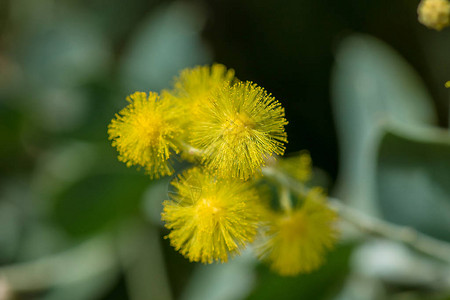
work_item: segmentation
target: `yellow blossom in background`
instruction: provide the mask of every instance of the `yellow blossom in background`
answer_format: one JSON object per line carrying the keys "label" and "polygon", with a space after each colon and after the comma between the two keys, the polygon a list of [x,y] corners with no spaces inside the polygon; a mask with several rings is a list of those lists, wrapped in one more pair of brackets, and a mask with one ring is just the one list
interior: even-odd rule
{"label": "yellow blossom in background", "polygon": [[173,247],[191,261],[206,263],[217,261],[226,262],[229,255],[235,255],[248,243],[253,241],[257,231],[259,216],[257,201],[258,197],[256,191],[248,186],[246,182],[218,180],[199,168],[195,168],[185,172],[171,183],[177,191],[171,196],[171,200],[163,201],[164,209],[161,217],[166,223],[166,227],[171,230],[168,236]]}
{"label": "yellow blossom in background", "polygon": [[127,97],[129,105],[119,112],[111,122],[108,127],[108,133],[114,147],[116,147],[119,153],[119,160],[130,166],[136,165],[145,168],[146,171],[152,178],[172,174],[173,170],[168,162],[171,152],[178,152],[178,148],[175,142],[176,136],[180,134],[180,128],[177,121],[178,113],[171,101],[164,99],[160,99],[157,93],[149,93],[137,92]]}
{"label": "yellow blossom in background", "polygon": [[290,175],[299,181],[304,182],[308,181],[312,176],[312,160],[308,151],[302,151],[296,155],[290,157],[284,158],[279,160],[279,166],[282,170]]}
{"label": "yellow blossom in background", "polygon": [[234,178],[247,179],[259,173],[266,160],[274,154],[283,155],[287,139],[284,127],[287,123],[283,109],[278,101],[262,88],[250,82],[239,82],[232,86],[224,86],[214,92],[207,102],[200,106],[195,123],[190,134],[190,144],[202,151],[203,155],[203,163],[218,176],[222,178]]}
{"label": "yellow blossom in background", "polygon": [[417,10],[419,22],[423,24],[429,28],[437,30],[441,30],[445,27],[450,26],[450,2],[447,0],[422,0],[419,5]]}
{"label": "yellow blossom in background", "polygon": [[174,89],[172,92],[174,96],[185,99],[190,104],[194,102],[207,100],[210,93],[214,88],[221,87],[226,82],[230,82],[234,80],[234,69],[227,69],[223,64],[214,64],[211,66],[198,66],[194,68],[189,68],[185,69],[181,72],[179,77],[175,80]]}
{"label": "yellow blossom in background", "polygon": [[185,115],[183,116],[186,126],[189,126],[192,121],[193,123],[192,117],[195,117],[195,113],[199,107],[209,100],[212,91],[223,86],[232,83],[235,78],[233,69],[227,69],[223,64],[214,64],[211,66],[200,66],[185,69],[180,73],[179,77],[175,79],[174,88],[169,91],[165,91],[162,93],[169,96],[177,101],[177,105],[183,108]]}
{"label": "yellow blossom in background", "polygon": [[337,233],[334,224],[337,218],[336,213],[325,205],[325,196],[320,188],[313,188],[308,194],[299,208],[288,211],[273,213],[269,223],[269,228],[267,234],[267,239],[260,249],[261,258],[269,262],[273,270],[284,276],[292,276],[301,273],[308,273],[318,268],[323,263],[325,252],[333,247],[337,237]]}
{"label": "yellow blossom in background", "polygon": [[445,84],[446,89],[447,88],[450,88],[450,81],[447,81]]}

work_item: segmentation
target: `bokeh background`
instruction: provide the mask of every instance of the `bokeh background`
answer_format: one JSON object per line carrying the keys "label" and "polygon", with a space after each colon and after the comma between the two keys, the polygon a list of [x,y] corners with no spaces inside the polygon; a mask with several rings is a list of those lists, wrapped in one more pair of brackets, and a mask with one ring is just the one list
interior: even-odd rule
{"label": "bokeh background", "polygon": [[366,214],[409,226],[442,240],[450,241],[450,179],[449,92],[443,85],[450,77],[450,30],[432,31],[417,22],[417,1],[299,0],[294,1],[262,0],[165,1],[139,0],[0,0],[0,299],[86,300],[91,299],[182,299],[186,300],[239,299],[450,299],[450,266],[420,254],[398,243],[368,236],[344,227],[342,241],[319,271],[291,278],[281,277],[271,272],[248,252],[228,264],[207,266],[190,263],[170,247],[160,217],[161,203],[167,196],[169,178],[152,181],[144,174],[117,161],[116,153],[107,139],[107,126],[114,114],[126,105],[125,97],[135,91],[157,91],[169,87],[175,75],[183,68],[218,62],[234,69],[239,79],[253,81],[266,88],[284,105],[289,122],[287,154],[308,148],[329,192]]}

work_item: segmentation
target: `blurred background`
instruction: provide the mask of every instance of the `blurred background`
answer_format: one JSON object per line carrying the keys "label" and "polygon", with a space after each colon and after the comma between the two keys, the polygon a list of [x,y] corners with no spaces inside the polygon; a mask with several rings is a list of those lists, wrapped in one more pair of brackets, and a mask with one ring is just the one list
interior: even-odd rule
{"label": "blurred background", "polygon": [[450,77],[450,30],[432,31],[417,22],[417,1],[300,0],[292,1],[260,0],[199,0],[193,1],[131,0],[0,0],[0,299],[86,300],[91,299],[182,299],[186,300],[235,299],[450,299],[450,265],[413,251],[401,244],[360,234],[344,227],[341,244],[328,255],[326,265],[311,274],[286,279],[271,272],[248,252],[228,264],[208,266],[190,263],[171,248],[160,220],[161,203],[167,196],[169,178],[153,181],[143,174],[117,161],[117,155],[107,139],[107,126],[114,114],[126,105],[125,97],[135,91],[157,91],[169,87],[174,76],[183,68],[218,62],[235,69],[238,79],[255,81],[274,95],[286,109],[288,139],[287,154],[308,148],[316,166],[326,174],[329,192],[368,215],[409,226],[444,241],[450,241],[450,183],[449,91],[443,86]]}

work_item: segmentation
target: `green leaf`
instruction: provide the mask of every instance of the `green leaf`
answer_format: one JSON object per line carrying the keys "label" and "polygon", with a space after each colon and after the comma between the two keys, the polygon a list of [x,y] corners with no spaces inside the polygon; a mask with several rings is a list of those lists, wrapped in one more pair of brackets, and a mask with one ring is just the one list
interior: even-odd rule
{"label": "green leaf", "polygon": [[343,283],[349,269],[348,263],[353,246],[349,245],[342,245],[330,253],[324,265],[318,270],[310,274],[304,274],[294,277],[282,277],[272,272],[265,266],[261,265],[258,269],[258,277],[256,287],[247,299],[263,300],[266,299],[280,299],[282,294],[282,299],[327,299],[338,291]]}
{"label": "green leaf", "polygon": [[57,300],[61,299],[70,300],[85,300],[100,299],[111,287],[117,279],[117,275],[116,272],[105,272],[94,278],[88,278],[84,280],[76,281],[71,284],[57,286],[57,287],[50,290],[46,295],[41,298],[44,300]]}
{"label": "green leaf", "polygon": [[167,89],[173,78],[180,70],[186,67],[209,62],[210,56],[201,40],[200,34],[204,21],[203,13],[197,7],[184,3],[175,3],[161,8],[154,12],[144,23],[131,40],[129,47],[124,56],[121,73],[124,86],[131,91],[137,90],[142,91]]}
{"label": "green leaf", "polygon": [[169,300],[173,298],[170,287],[167,269],[164,260],[163,250],[161,243],[162,239],[159,233],[158,228],[139,221],[135,219],[127,223],[127,226],[123,226],[118,234],[118,239],[117,243],[121,259],[124,265],[123,271],[130,299],[137,300],[144,300],[148,299],[157,300]]}
{"label": "green leaf", "polygon": [[[2,199],[0,202],[0,264],[4,264],[5,262],[9,262],[13,260],[20,245],[21,241],[21,235],[25,221],[24,219],[25,215],[20,210],[20,202],[18,198],[23,195],[20,190],[16,190],[17,187],[24,188],[18,185],[17,186],[7,187],[0,187],[0,195]],[[9,192],[4,190],[9,189]]]}
{"label": "green leaf", "polygon": [[21,129],[23,125],[23,116],[20,111],[12,108],[7,104],[0,101],[0,118],[3,122],[0,122],[0,136],[2,140],[2,145],[0,148],[0,161],[1,171],[0,178],[3,178],[7,174],[11,175],[15,170],[25,167],[23,162],[27,159],[25,150],[21,142]]}
{"label": "green leaf", "polygon": [[354,206],[368,214],[377,215],[378,209],[375,200],[375,161],[379,140],[383,132],[383,127],[386,123],[414,128],[435,124],[436,120],[430,96],[426,91],[422,82],[415,72],[400,55],[381,41],[369,36],[355,35],[344,40],[337,51],[336,62],[332,77],[332,97],[340,146],[340,155],[341,167],[338,182],[338,195]]}
{"label": "green leaf", "polygon": [[450,136],[447,131],[433,130],[424,130],[419,133],[408,131],[400,131],[398,129],[389,131],[382,139],[379,152],[377,174],[377,188],[379,205],[384,217],[389,221],[404,225],[411,226],[425,233],[443,239],[450,240]]}
{"label": "green leaf", "polygon": [[255,277],[254,270],[255,259],[250,251],[245,251],[242,255],[225,264],[198,265],[193,273],[189,282],[181,297],[182,300],[207,300],[211,299],[220,300],[225,300],[242,299],[249,294],[253,285]]}
{"label": "green leaf", "polygon": [[[108,70],[112,56],[108,42],[96,26],[96,15],[84,13],[73,8],[67,7],[63,4],[53,18],[48,18],[44,21],[35,20],[36,24],[32,24],[18,37],[17,48],[15,52],[27,75],[27,82],[37,90],[53,88],[59,88],[76,87],[80,82],[84,82],[88,78],[100,75]],[[38,13],[32,11],[32,15],[40,17]],[[24,3],[22,7],[29,8]],[[24,17],[28,17],[24,11],[19,13],[25,13]],[[44,97],[41,101],[46,101]]]}

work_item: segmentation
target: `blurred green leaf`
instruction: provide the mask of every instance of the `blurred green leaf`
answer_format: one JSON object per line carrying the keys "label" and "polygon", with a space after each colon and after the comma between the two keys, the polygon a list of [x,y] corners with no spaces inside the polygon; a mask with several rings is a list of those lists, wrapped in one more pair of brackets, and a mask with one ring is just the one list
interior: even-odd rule
{"label": "blurred green leaf", "polygon": [[20,236],[22,223],[23,223],[22,217],[18,208],[11,203],[3,201],[0,204],[0,263],[5,262],[11,261],[19,245]]}
{"label": "blurred green leaf", "polygon": [[158,90],[168,88],[174,76],[183,68],[197,64],[202,64],[210,62],[210,56],[200,38],[200,34],[204,21],[203,13],[197,7],[187,3],[177,2],[154,11],[138,31],[132,40],[122,62],[122,77],[125,88],[130,91],[141,91]]}
{"label": "blurred green leaf", "polygon": [[104,272],[98,276],[91,278],[87,278],[84,280],[76,281],[71,284],[61,285],[56,287],[52,289],[44,296],[39,299],[46,300],[92,300],[101,298],[105,293],[113,285],[117,278],[117,272]]}
{"label": "blurred green leaf", "polygon": [[383,216],[388,220],[399,224],[411,226],[423,232],[442,239],[450,240],[450,134],[445,131],[440,131],[436,129],[417,132],[403,132],[396,130],[387,133],[382,139],[378,157],[377,184],[378,200]]}
{"label": "blurred green leaf", "polygon": [[340,155],[341,167],[339,179],[338,195],[356,207],[372,215],[378,214],[378,209],[375,203],[375,160],[378,143],[383,131],[382,126],[387,123],[417,128],[423,126],[435,124],[436,119],[432,105],[432,101],[420,79],[412,68],[392,49],[381,41],[369,36],[355,35],[344,40],[338,49],[332,82],[333,103],[337,128],[340,144]]}
{"label": "blurred green leaf", "polygon": [[91,175],[74,184],[59,194],[55,201],[52,213],[54,220],[70,233],[77,236],[83,236],[115,225],[126,217],[139,213],[143,193],[150,183],[149,177],[135,172],[135,174],[105,174]]}
{"label": "blurred green leaf", "polygon": [[48,199],[52,197],[74,183],[89,175],[99,162],[100,158],[110,157],[104,155],[100,155],[100,147],[92,143],[88,143],[78,140],[68,139],[66,140],[59,140],[59,143],[48,149],[37,158],[33,174],[32,184],[33,192],[42,199],[41,205],[45,208],[48,204]]}
{"label": "blurred green leaf", "polygon": [[124,275],[127,285],[130,299],[137,300],[145,300],[149,299],[156,300],[168,300],[173,299],[161,245],[162,240],[157,227],[148,224],[136,219],[131,219],[118,233],[118,237],[117,242],[123,268]]}
{"label": "blurred green leaf", "polygon": [[[145,192],[143,198],[143,211],[147,219],[153,224],[160,227],[164,227],[164,223],[161,219],[161,214],[163,210],[163,201],[168,199],[168,191],[170,183],[170,178],[163,178],[150,186]],[[171,177],[174,178],[175,174]]]}
{"label": "blurred green leaf", "polygon": [[190,284],[193,273],[198,265],[197,263],[192,263],[170,245],[170,241],[168,238],[164,238],[170,233],[168,229],[165,228],[160,231],[159,237],[163,251],[163,255],[171,289],[172,294],[175,299],[180,299],[181,295],[185,292],[185,288]]}
{"label": "blurred green leaf", "polygon": [[20,247],[16,254],[16,260],[20,262],[30,261],[39,259],[42,257],[58,253],[69,248],[69,247],[73,246],[73,242],[68,237],[66,233],[54,224],[37,218],[31,218],[29,217],[24,227],[20,242]]}
{"label": "blurred green leaf", "polygon": [[[385,290],[381,284],[401,289],[407,287],[413,292],[423,292],[432,294],[432,291],[448,291],[448,284],[447,279],[449,274],[447,265],[416,252],[404,244],[390,240],[375,238],[370,239],[366,239],[365,242],[357,247],[352,254],[352,275],[347,282],[340,299],[344,300],[349,299],[386,299]],[[378,298],[374,296],[378,294]]]}
{"label": "blurred green leaf", "polygon": [[255,274],[254,269],[255,259],[251,251],[245,251],[242,255],[225,264],[220,264],[202,265],[198,264],[190,279],[190,281],[181,297],[184,300],[227,300],[242,299],[249,294],[254,284],[255,278]]}
{"label": "blurred green leaf", "polygon": [[0,100],[0,135],[1,139],[0,156],[0,160],[1,170],[0,177],[4,177],[6,174],[11,173],[22,166],[25,156],[24,150],[20,141],[23,118],[20,111],[11,108]]}
{"label": "blurred green leaf", "polygon": [[[105,286],[109,284],[118,273],[118,267],[117,254],[114,242],[111,236],[103,235],[98,235],[95,237],[87,240],[71,248],[49,255],[44,256],[37,259],[18,263],[1,267],[0,273],[10,285],[12,290],[22,293],[52,289],[57,294],[62,298],[55,299],[78,299],[60,296],[64,292],[58,292],[58,289],[66,290],[73,285],[79,288],[88,287],[87,290],[92,290],[98,284]],[[71,291],[76,295],[86,295],[92,292],[81,291]]]}
{"label": "blurred green leaf", "polygon": [[327,299],[338,291],[343,283],[349,270],[349,260],[353,247],[352,245],[342,245],[329,254],[325,263],[320,269],[310,274],[304,274],[293,277],[282,277],[272,272],[265,266],[261,265],[258,269],[258,273],[257,284],[250,296],[246,299],[253,299],[257,300],[272,299]]}
{"label": "blurred green leaf", "polygon": [[[85,93],[77,89],[65,89],[67,88],[57,89],[49,88],[36,93],[36,98],[28,99],[29,101],[26,106],[34,112],[29,115],[34,124],[48,132],[61,132],[66,133],[78,128],[86,121],[90,103],[87,98]],[[36,128],[32,128],[29,130],[36,130]]]}
{"label": "blurred green leaf", "polygon": [[19,38],[15,52],[20,63],[27,75],[28,84],[37,90],[51,88],[75,87],[81,82],[85,82],[87,78],[101,74],[107,71],[112,58],[110,46],[96,26],[95,15],[80,11],[69,7],[65,3],[59,2],[55,4],[50,4],[50,9],[59,9],[59,13],[43,22],[36,22],[33,26],[27,27]]}
{"label": "blurred green leaf", "polygon": [[3,181],[0,186],[0,263],[11,263],[19,261],[26,261],[34,259],[44,255],[57,252],[66,247],[68,243],[64,235],[56,228],[44,220],[40,218],[41,207],[37,205],[33,205],[35,198],[28,179],[21,176],[10,177]]}

